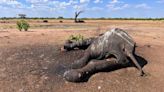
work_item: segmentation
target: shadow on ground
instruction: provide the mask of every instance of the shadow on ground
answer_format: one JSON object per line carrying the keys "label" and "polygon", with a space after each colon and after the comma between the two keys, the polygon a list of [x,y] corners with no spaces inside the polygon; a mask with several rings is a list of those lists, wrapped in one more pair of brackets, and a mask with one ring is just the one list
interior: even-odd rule
{"label": "shadow on ground", "polygon": [[[82,57],[83,53],[84,55],[84,50],[73,50],[75,51],[63,52],[59,52],[58,55],[55,56],[56,60],[58,60],[58,62],[54,62],[53,64],[49,66],[50,68],[50,70],[48,70],[49,74],[56,76],[56,75],[61,77],[62,78],[65,71],[69,70],[71,66],[70,67],[71,63],[72,63],[81,57]],[[99,72],[109,72],[125,68],[130,67],[135,67],[135,65],[131,62],[133,61],[129,60],[130,62],[123,66],[121,65],[115,65],[108,68],[104,69],[100,71],[95,72],[88,75],[81,81],[79,82],[87,82],[91,76]],[[148,63],[147,60],[146,61],[143,57],[136,55],[135,56],[135,57],[140,65],[141,65],[142,68]]]}

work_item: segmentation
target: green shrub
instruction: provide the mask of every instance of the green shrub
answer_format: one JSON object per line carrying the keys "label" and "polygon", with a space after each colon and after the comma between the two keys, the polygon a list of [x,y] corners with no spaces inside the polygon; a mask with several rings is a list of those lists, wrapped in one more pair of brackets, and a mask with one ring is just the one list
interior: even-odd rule
{"label": "green shrub", "polygon": [[30,26],[26,21],[23,21],[22,24],[23,29],[26,31],[28,31],[28,30]]}
{"label": "green shrub", "polygon": [[71,35],[69,38],[69,40],[74,41],[83,41],[84,39],[85,38],[81,35]]}
{"label": "green shrub", "polygon": [[19,31],[22,31],[23,28],[25,31],[29,31],[28,30],[30,26],[29,23],[24,20],[21,20],[17,22],[17,27]]}
{"label": "green shrub", "polygon": [[19,21],[17,21],[17,27],[19,31],[22,31],[22,23]]}

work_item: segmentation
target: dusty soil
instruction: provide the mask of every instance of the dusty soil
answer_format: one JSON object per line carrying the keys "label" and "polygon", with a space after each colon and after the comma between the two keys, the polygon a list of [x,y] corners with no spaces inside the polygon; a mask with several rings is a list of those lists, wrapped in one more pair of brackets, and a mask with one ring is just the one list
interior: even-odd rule
{"label": "dusty soil", "polygon": [[[76,24],[70,23],[70,27],[64,30],[60,29],[50,28],[40,29],[36,28],[32,29],[28,32],[20,32],[13,28],[11,29],[4,29],[0,30],[0,92],[66,92],[64,91],[71,92],[164,92],[164,61],[163,63],[164,57],[164,22],[160,21],[100,21],[89,21],[85,24]],[[147,61],[147,64],[143,68],[147,75],[143,77],[138,76],[138,72],[135,67],[130,67],[116,70],[109,72],[104,72],[98,73],[90,77],[88,81],[83,83],[74,83],[66,82],[62,77],[63,72],[68,69],[68,65],[82,56],[84,52],[83,50],[77,50],[69,52],[61,52],[60,48],[66,39],[72,34],[81,34],[86,37],[95,36],[100,33],[104,32],[107,29],[113,28],[114,27],[118,27],[124,29],[133,37],[137,44],[137,48],[136,53]],[[88,28],[78,28],[79,25],[83,26],[87,26],[94,25],[92,29]],[[64,24],[59,24],[55,23],[52,25],[65,25],[69,26],[69,23]],[[75,25],[78,29],[73,29]],[[73,27],[71,25],[74,25]]]}

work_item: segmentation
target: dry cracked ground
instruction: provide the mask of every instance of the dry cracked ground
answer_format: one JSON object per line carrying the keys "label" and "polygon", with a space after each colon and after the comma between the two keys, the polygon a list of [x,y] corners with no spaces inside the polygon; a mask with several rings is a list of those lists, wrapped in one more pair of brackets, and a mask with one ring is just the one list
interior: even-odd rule
{"label": "dry cracked ground", "polygon": [[[44,29],[32,29],[28,32],[20,32],[15,29],[5,30],[0,30],[0,92],[67,92],[128,92],[164,92],[164,61],[163,63],[164,57],[164,22],[158,21],[107,21],[103,23],[102,31],[103,33],[105,29],[109,29],[114,27],[118,27],[124,29],[133,37],[137,44],[136,53],[147,61],[147,64],[143,68],[147,75],[143,77],[138,76],[138,70],[134,67],[129,67],[116,70],[109,72],[102,72],[95,74],[89,78],[88,82],[78,83],[72,83],[65,81],[62,77],[63,72],[68,69],[69,64],[78,59],[83,55],[84,51],[82,50],[78,50],[67,52],[61,52],[60,49],[66,39],[72,34],[81,34],[86,37],[95,36],[97,30],[83,29],[85,30],[66,30]],[[101,24],[101,22],[90,22],[90,24],[95,24],[93,23]]]}

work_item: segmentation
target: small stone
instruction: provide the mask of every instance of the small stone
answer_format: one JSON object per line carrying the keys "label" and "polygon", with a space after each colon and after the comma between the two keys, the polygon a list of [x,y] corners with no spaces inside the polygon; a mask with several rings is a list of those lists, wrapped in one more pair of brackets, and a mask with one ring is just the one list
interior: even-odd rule
{"label": "small stone", "polygon": [[1,68],[0,71],[3,72],[7,69],[5,68]]}
{"label": "small stone", "polygon": [[68,84],[67,80],[66,82],[65,80],[65,84]]}
{"label": "small stone", "polygon": [[46,80],[49,78],[46,76],[43,78]]}
{"label": "small stone", "polygon": [[44,70],[47,70],[49,68],[47,67],[43,67]]}
{"label": "small stone", "polygon": [[44,54],[42,54],[41,53],[40,58],[43,58],[44,56]]}
{"label": "small stone", "polygon": [[41,86],[37,84],[36,87],[37,88],[39,88]]}
{"label": "small stone", "polygon": [[103,80],[100,80],[101,83],[103,83]]}
{"label": "small stone", "polygon": [[48,78],[48,76],[44,75],[43,74],[42,79],[47,80]]}
{"label": "small stone", "polygon": [[50,61],[46,60],[47,63],[50,63]]}
{"label": "small stone", "polygon": [[18,92],[24,92],[24,89],[22,88],[21,90],[20,88]]}
{"label": "small stone", "polygon": [[101,86],[98,86],[98,90],[101,90]]}

